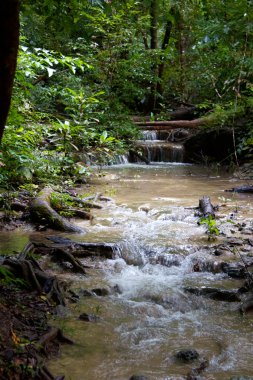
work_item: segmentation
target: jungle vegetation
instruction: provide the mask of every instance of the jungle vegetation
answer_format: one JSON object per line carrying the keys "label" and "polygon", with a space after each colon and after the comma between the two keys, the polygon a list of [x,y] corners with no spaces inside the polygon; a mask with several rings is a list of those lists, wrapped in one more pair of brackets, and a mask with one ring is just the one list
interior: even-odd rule
{"label": "jungle vegetation", "polygon": [[[20,0],[20,32],[17,23],[12,28],[9,43],[19,35],[19,47],[16,72],[13,89],[11,106],[0,148],[0,187],[13,186],[29,183],[56,182],[61,178],[72,181],[90,173],[90,164],[101,164],[113,162],[115,155],[124,153],[138,136],[139,132],[131,120],[131,115],[148,115],[158,120],[169,120],[170,112],[183,105],[197,107],[197,117],[207,114],[211,115],[215,127],[230,127],[232,132],[239,126],[240,130],[235,139],[235,159],[241,156],[251,159],[253,148],[253,0],[145,0],[141,1],[131,0]],[[13,0],[9,3],[17,17],[17,0]],[[1,28],[0,37],[2,47],[4,36]],[[3,77],[3,68],[0,64],[0,76]],[[15,70],[15,55],[11,59]]]}

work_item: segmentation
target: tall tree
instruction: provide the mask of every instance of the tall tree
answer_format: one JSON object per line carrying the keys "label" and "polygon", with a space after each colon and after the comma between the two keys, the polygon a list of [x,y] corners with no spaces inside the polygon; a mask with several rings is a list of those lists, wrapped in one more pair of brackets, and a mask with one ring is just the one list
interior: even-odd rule
{"label": "tall tree", "polygon": [[16,67],[19,38],[19,0],[0,1],[0,143],[1,140],[10,106],[12,90]]}

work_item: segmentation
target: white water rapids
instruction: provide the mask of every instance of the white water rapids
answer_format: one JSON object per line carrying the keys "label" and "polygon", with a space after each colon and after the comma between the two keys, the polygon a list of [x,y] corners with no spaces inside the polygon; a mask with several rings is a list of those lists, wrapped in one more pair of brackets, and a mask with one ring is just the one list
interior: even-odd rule
{"label": "white water rapids", "polygon": [[[192,270],[195,263],[219,259],[210,255],[205,227],[197,225],[197,219],[192,208],[198,206],[198,200],[204,195],[210,195],[213,204],[223,204],[220,213],[235,218],[236,222],[252,221],[253,213],[251,198],[245,195],[225,193],[224,189],[241,184],[227,175],[219,175],[206,169],[187,165],[161,165],[151,166],[129,166],[107,169],[108,174],[96,182],[96,189],[115,200],[104,205],[103,210],[94,210],[93,222],[82,222],[88,231],[87,235],[69,235],[73,240],[114,242],[117,246],[115,260],[88,260],[89,268],[87,277],[62,274],[64,278],[71,281],[76,292],[83,289],[109,288],[109,296],[81,297],[79,303],[71,305],[71,312],[62,320],[57,318],[55,323],[76,342],[74,346],[62,346],[60,356],[48,364],[54,374],[65,374],[66,380],[129,380],[131,376],[141,374],[151,380],[184,380],[191,370],[205,360],[210,364],[196,379],[228,380],[234,376],[253,376],[252,361],[253,326],[251,317],[239,314],[239,303],[216,301],[184,292],[184,288],[207,286],[225,289],[237,289],[242,281],[229,278],[226,274]],[[182,363],[175,360],[175,353],[184,348],[197,350],[200,356],[196,363]],[[85,322],[77,318],[82,313],[95,314],[101,318],[97,323]],[[5,252],[4,243],[9,247],[16,235],[6,233],[2,235],[0,249]],[[225,231],[232,236],[233,225]],[[222,234],[218,239],[223,240]],[[16,239],[20,236],[17,232]]]}
{"label": "white water rapids", "polygon": [[[100,185],[102,190],[112,193],[117,205],[110,203],[102,210],[97,212],[87,235],[83,239],[87,241],[112,241],[117,243],[118,251],[116,259],[93,263],[94,268],[87,279],[77,281],[77,287],[88,289],[103,287],[110,289],[110,295],[105,297],[82,298],[80,303],[73,307],[73,314],[66,318],[65,327],[76,342],[75,347],[64,347],[62,355],[50,368],[56,373],[65,373],[68,380],[127,380],[134,374],[141,374],[152,380],[184,379],[196,363],[183,364],[176,361],[174,355],[178,350],[186,348],[196,349],[200,355],[200,362],[207,359],[209,363],[207,368],[196,379],[228,379],[237,375],[253,375],[251,364],[253,335],[251,318],[240,315],[238,303],[221,302],[189,294],[184,291],[185,286],[213,286],[224,289],[231,289],[240,287],[240,281],[228,278],[225,273],[193,272],[193,263],[197,260],[204,261],[211,258],[206,247],[208,245],[204,227],[198,226],[194,211],[184,208],[196,206],[200,197],[207,193],[211,196],[213,203],[219,203],[219,197],[226,196],[223,189],[233,186],[228,178],[200,174],[196,168],[188,166],[171,166],[143,168],[137,167],[112,169]],[[226,214],[238,207],[238,220],[252,216],[252,205],[247,197],[234,196],[226,202]],[[78,315],[83,312],[99,315],[102,319],[96,323],[89,323],[78,320]]]}

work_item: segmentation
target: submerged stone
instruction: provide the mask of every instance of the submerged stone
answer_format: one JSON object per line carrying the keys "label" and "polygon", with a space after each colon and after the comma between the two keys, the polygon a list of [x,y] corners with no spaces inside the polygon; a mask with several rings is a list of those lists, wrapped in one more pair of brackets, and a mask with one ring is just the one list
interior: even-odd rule
{"label": "submerged stone", "polygon": [[245,268],[246,267],[239,263],[222,263],[222,271],[228,275],[228,276],[233,278],[242,279],[247,277],[247,272]]}
{"label": "submerged stone", "polygon": [[180,361],[186,363],[191,362],[199,358],[199,353],[194,349],[184,349],[179,351],[175,354],[175,358]]}
{"label": "submerged stone", "polygon": [[202,296],[215,300],[219,301],[232,302],[240,302],[240,297],[237,290],[227,290],[216,288],[204,287],[198,288],[188,287],[184,289],[186,292],[194,294],[198,296]]}
{"label": "submerged stone", "polygon": [[80,313],[79,319],[86,322],[97,322],[101,320],[101,318],[96,315],[92,314],[82,313],[81,315]]}

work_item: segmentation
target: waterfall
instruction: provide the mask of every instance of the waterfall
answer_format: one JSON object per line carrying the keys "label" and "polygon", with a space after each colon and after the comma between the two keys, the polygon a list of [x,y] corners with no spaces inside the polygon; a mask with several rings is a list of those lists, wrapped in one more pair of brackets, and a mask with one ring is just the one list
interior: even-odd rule
{"label": "waterfall", "polygon": [[150,131],[146,130],[148,131],[142,131],[143,137],[142,135],[142,140],[152,140],[150,141],[156,140],[159,138],[157,137],[158,135],[157,131]]}
{"label": "waterfall", "polygon": [[[167,131],[144,130],[142,133],[142,139],[136,142],[136,150],[142,154],[149,162],[163,162],[167,163],[170,162],[179,163],[184,162],[184,148],[183,144],[174,141],[175,137],[176,131]],[[132,156],[130,158],[130,162],[139,162],[138,157]]]}
{"label": "waterfall", "polygon": [[[184,162],[184,145],[176,141],[178,133],[180,135],[181,130],[169,131],[163,130],[159,131],[153,130],[143,130],[141,139],[135,142],[135,152],[131,151],[128,156],[126,155],[120,155],[114,160],[113,164],[125,165],[129,163],[141,163],[145,162],[145,158],[149,162],[177,163],[181,163]],[[143,161],[142,156],[144,159]]]}

